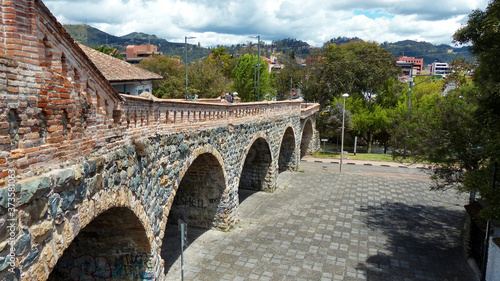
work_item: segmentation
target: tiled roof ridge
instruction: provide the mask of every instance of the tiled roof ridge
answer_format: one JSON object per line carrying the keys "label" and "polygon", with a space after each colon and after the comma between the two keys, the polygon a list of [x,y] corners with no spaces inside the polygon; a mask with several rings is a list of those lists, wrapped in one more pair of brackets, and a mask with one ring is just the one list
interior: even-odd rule
{"label": "tiled roof ridge", "polygon": [[162,76],[157,74],[133,65],[127,62],[103,53],[101,52],[79,43],[80,47],[103,74],[108,81],[113,82],[135,81],[154,80],[159,80],[164,78]]}

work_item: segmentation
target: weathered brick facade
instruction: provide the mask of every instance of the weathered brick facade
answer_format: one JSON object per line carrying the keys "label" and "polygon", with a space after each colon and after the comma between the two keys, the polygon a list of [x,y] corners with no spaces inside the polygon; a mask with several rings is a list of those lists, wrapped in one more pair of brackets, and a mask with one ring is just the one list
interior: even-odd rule
{"label": "weathered brick facade", "polygon": [[[238,189],[271,190],[275,189],[278,171],[298,168],[301,151],[315,151],[319,143],[314,114],[318,111],[318,105],[303,106],[298,102],[273,102],[220,104],[126,96],[118,94],[39,0],[3,1],[1,7],[0,52],[0,278],[30,280],[100,278],[108,280],[163,280],[164,273],[161,248],[166,224],[182,217],[189,225],[208,228],[227,228],[238,221]],[[96,269],[89,271],[89,265]]]}

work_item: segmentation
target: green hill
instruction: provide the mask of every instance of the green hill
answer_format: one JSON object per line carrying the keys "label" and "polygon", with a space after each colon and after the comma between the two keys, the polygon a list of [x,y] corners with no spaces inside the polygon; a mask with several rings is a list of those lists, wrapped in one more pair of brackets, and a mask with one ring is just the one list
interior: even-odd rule
{"label": "green hill", "polygon": [[390,43],[385,42],[381,45],[396,57],[402,56],[404,55],[409,57],[424,58],[424,64],[430,64],[436,61],[449,63],[453,60],[462,57],[469,61],[473,60],[472,54],[468,51],[467,47],[455,48],[445,44],[436,45],[426,42],[421,42],[408,40]]}
{"label": "green hill", "polygon": [[74,40],[78,42],[87,46],[92,47],[100,46],[106,43],[112,45],[120,43],[120,38],[109,34],[97,29],[87,25],[79,24],[68,24],[63,26],[68,33],[72,36]]}

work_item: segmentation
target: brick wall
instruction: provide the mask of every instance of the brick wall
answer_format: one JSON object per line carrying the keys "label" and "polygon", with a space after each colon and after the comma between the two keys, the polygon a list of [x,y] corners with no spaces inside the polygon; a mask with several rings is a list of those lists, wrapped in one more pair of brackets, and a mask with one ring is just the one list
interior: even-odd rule
{"label": "brick wall", "polygon": [[1,9],[3,23],[1,32],[0,57],[0,166],[0,186],[5,184],[6,168],[16,169],[18,176],[37,174],[37,170],[45,168],[49,164],[74,159],[89,152],[104,141],[105,135],[115,135],[120,132],[118,126],[113,127],[113,110],[119,110],[120,97],[92,64],[41,2],[34,0],[3,1]]}

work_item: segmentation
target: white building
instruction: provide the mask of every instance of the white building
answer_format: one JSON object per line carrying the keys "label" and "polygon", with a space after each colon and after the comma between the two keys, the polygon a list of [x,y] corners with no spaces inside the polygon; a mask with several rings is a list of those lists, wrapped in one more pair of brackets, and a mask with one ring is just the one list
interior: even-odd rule
{"label": "white building", "polygon": [[441,75],[445,76],[451,73],[451,69],[448,63],[433,62],[431,66],[431,70],[430,71],[432,75]]}

